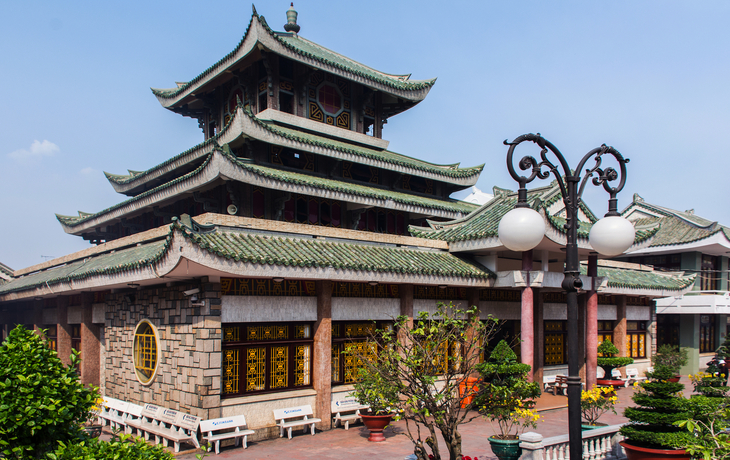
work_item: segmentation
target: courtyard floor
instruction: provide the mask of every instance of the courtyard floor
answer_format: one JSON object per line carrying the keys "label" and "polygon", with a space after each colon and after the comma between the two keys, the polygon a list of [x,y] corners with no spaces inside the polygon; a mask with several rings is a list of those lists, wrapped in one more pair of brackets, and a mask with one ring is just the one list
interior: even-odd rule
{"label": "courtyard floor", "polygon": [[[405,434],[405,422],[399,421],[391,424],[384,432],[386,438],[385,442],[374,443],[367,440],[369,434],[367,429],[359,422],[346,431],[343,427],[317,433],[313,436],[300,430],[295,431],[291,440],[286,437],[248,443],[248,449],[230,446],[222,448],[219,456],[213,451],[209,453],[209,459],[257,459],[298,460],[343,459],[354,460],[374,458],[393,460],[402,460],[413,452],[412,444]],[[567,405],[567,397],[544,393],[539,400],[537,408],[541,416],[537,428],[528,430],[538,432],[546,438],[566,434],[568,430]],[[496,459],[489,446],[488,437],[494,434],[494,429],[488,420],[480,417],[471,422],[460,427],[463,454],[481,460],[491,460]],[[633,405],[631,398],[634,388],[620,388],[618,395],[619,401],[616,407],[617,414],[608,413],[603,415],[599,421],[612,425],[628,421],[622,416],[624,407]],[[187,450],[176,454],[177,459],[194,460],[198,450]],[[686,385],[685,393],[688,397],[692,388],[687,376],[680,381]],[[448,458],[448,453],[441,439],[441,458]]]}

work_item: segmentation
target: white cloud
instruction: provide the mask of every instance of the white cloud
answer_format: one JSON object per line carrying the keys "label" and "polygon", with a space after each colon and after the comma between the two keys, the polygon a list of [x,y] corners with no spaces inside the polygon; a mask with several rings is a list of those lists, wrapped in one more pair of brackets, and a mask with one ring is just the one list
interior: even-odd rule
{"label": "white cloud", "polygon": [[39,141],[34,139],[29,149],[20,149],[8,154],[9,157],[16,160],[37,159],[43,157],[50,157],[60,152],[60,148],[55,144],[47,140]]}
{"label": "white cloud", "polygon": [[81,174],[86,175],[96,174],[96,170],[90,167],[87,167],[82,169],[78,172]]}

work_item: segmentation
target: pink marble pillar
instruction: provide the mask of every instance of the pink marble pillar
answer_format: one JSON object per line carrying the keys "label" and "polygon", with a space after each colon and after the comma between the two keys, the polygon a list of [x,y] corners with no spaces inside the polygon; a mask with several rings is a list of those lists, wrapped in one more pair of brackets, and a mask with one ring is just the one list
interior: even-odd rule
{"label": "pink marble pillar", "polygon": [[586,325],[586,389],[592,389],[596,384],[597,352],[597,338],[598,334],[597,327],[597,323],[598,297],[595,289],[597,272],[597,255],[589,255],[588,262],[588,275],[591,279],[590,289],[587,294]]}
{"label": "pink marble pillar", "polygon": [[521,359],[522,363],[531,365],[531,369],[528,375],[528,380],[533,382],[534,356],[534,318],[533,314],[534,302],[533,291],[530,285],[530,272],[532,269],[532,261],[533,263],[532,251],[526,251],[522,253],[522,271],[526,273],[525,280],[527,285],[522,289],[521,296],[521,320],[520,327],[521,349]]}
{"label": "pink marble pillar", "polygon": [[316,427],[322,430],[330,430],[332,425],[331,408],[331,369],[332,337],[331,333],[332,325],[332,299],[333,281],[316,281],[317,303],[317,320],[314,327],[313,362],[312,376],[314,389],[317,393],[314,410],[315,416],[322,420]]}

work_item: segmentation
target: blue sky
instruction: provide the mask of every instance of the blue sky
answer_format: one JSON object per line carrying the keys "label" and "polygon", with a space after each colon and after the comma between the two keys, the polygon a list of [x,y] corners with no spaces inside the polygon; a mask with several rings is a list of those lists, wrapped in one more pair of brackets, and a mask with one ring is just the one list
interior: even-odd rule
{"label": "blue sky", "polygon": [[[302,36],[377,69],[392,73],[412,73],[412,79],[439,78],[426,100],[413,109],[389,120],[384,132],[392,150],[436,163],[487,164],[477,186],[487,192],[494,186],[516,189],[505,167],[506,148],[501,142],[527,132],[540,132],[564,153],[572,167],[589,150],[607,142],[629,158],[627,186],[618,199],[622,210],[635,192],[655,204],[682,210],[693,208],[698,215],[730,226],[730,203],[726,189],[729,160],[726,137],[730,123],[728,2],[630,1],[597,2],[573,1],[372,1],[364,2],[296,1]],[[102,173],[146,169],[203,141],[196,122],[163,109],[148,89],[191,79],[236,47],[250,20],[251,3],[236,1],[195,2],[182,0],[146,2],[46,1],[5,3],[0,38],[2,109],[0,113],[0,206],[5,217],[0,234],[0,261],[17,269],[88,247],[87,242],[63,232],[53,213],[74,215],[78,210],[94,213],[125,199],[114,192]],[[256,3],[256,8],[276,31],[283,28],[288,1]],[[596,188],[583,197],[597,214],[604,214],[607,196]]]}

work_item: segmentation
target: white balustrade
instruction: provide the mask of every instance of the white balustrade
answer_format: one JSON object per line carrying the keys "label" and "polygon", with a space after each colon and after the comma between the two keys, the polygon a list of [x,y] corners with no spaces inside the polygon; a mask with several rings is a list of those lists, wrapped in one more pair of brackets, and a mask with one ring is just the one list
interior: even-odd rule
{"label": "white balustrade", "polygon": [[[623,438],[618,432],[622,425],[613,425],[591,430],[587,430],[582,433],[583,445],[583,460],[621,460],[627,458],[619,443]],[[522,455],[519,460],[570,460],[568,434],[544,439],[539,433],[529,432],[521,436]]]}

